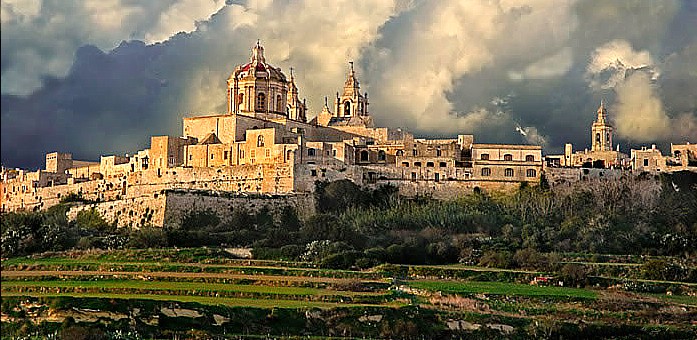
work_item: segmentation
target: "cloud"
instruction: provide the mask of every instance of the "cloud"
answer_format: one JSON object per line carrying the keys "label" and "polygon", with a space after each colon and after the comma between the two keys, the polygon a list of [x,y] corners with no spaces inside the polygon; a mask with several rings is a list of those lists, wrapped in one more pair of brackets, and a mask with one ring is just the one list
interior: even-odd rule
{"label": "cloud", "polygon": [[614,40],[596,49],[592,56],[586,72],[589,82],[589,86],[596,90],[615,88],[618,84],[622,83],[630,72],[634,70],[642,70],[651,75],[651,80],[655,80],[659,77],[660,73],[656,68],[653,59],[648,51],[635,51],[630,44],[630,43],[624,40]]}
{"label": "cloud", "polygon": [[459,82],[466,76],[490,72],[494,68],[518,68],[524,64],[524,72],[516,71],[519,77],[542,78],[558,76],[568,71],[572,58],[570,49],[566,44],[576,21],[571,10],[573,2],[536,1],[527,3],[512,1],[497,2],[481,1],[441,1],[419,3],[408,24],[401,25],[401,31],[395,36],[379,41],[372,63],[376,64],[371,72],[371,89],[380,100],[374,103],[375,110],[382,113],[382,122],[399,119],[404,125],[419,132],[438,131],[442,133],[473,132],[485,126],[487,121],[471,120],[471,112],[501,93],[486,93],[475,102],[463,103],[470,107],[455,106],[450,97],[459,95]]}
{"label": "cloud", "polygon": [[616,127],[616,131],[619,136],[630,140],[642,142],[653,141],[666,137],[671,131],[670,124],[670,120],[666,114],[661,100],[657,95],[651,83],[651,77],[646,73],[642,72],[638,72],[631,75],[625,80],[623,79],[617,88],[617,102],[613,109],[617,112],[614,120]]}
{"label": "cloud", "polygon": [[613,90],[616,95],[616,101],[613,107],[615,115],[612,120],[616,126],[616,132],[619,137],[632,142],[653,142],[677,137],[688,138],[697,138],[697,131],[690,128],[696,125],[697,120],[694,114],[686,112],[678,114],[674,112],[673,117],[667,112],[659,90],[661,75],[660,67],[648,51],[635,51],[630,43],[624,40],[614,40],[597,48],[592,55],[591,60],[586,69],[586,76],[590,87],[596,91],[607,90]]}
{"label": "cloud", "polygon": [[668,0],[646,5],[645,0],[589,1],[517,0],[427,1],[423,0],[317,1],[214,0],[206,1],[178,0],[148,1],[122,0],[54,0],[32,1],[2,0],[2,163],[26,166],[40,165],[44,151],[60,150],[73,152],[77,157],[96,159],[100,154],[131,152],[148,146],[150,135],[181,134],[181,117],[222,112],[225,101],[225,80],[236,66],[249,60],[249,48],[260,38],[266,49],[268,62],[286,71],[293,66],[301,97],[308,99],[310,117],[320,110],[325,97],[341,90],[349,61],[354,61],[362,89],[370,94],[370,112],[380,126],[404,127],[420,136],[452,136],[458,133],[473,133],[478,142],[545,144],[545,152],[559,152],[563,143],[586,144],[599,99],[605,98],[618,127],[617,142],[631,146],[641,142],[662,143],[696,141],[697,104],[697,7],[690,0]]}
{"label": "cloud", "polygon": [[63,77],[67,76],[78,48],[85,45],[93,45],[105,50],[113,50],[122,40],[139,39],[146,39],[151,42],[162,41],[181,31],[192,31],[197,21],[208,19],[213,14],[225,3],[221,0],[211,1],[173,0],[151,1],[113,0],[45,0],[41,1],[1,0],[2,12],[2,94],[27,95],[40,88],[45,77]]}

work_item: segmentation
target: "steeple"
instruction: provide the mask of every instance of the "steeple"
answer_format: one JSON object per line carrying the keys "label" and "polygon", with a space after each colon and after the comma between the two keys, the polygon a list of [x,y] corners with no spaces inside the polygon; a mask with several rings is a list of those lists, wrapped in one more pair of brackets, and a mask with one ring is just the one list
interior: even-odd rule
{"label": "steeple", "polygon": [[597,118],[596,122],[599,123],[605,123],[607,119],[607,113],[604,106],[604,101],[601,99],[600,105],[597,111]]}
{"label": "steeple", "polygon": [[349,62],[350,66],[349,71],[347,78],[345,82],[344,91],[344,96],[353,96],[354,93],[359,94],[359,90],[360,86],[358,81],[355,76],[354,65],[353,61]]}
{"label": "steeple", "polygon": [[609,123],[607,117],[607,112],[604,105],[604,101],[602,99],[599,107],[597,110],[597,116],[596,120],[592,125],[591,133],[592,135],[592,151],[611,151],[613,143],[613,127]]}

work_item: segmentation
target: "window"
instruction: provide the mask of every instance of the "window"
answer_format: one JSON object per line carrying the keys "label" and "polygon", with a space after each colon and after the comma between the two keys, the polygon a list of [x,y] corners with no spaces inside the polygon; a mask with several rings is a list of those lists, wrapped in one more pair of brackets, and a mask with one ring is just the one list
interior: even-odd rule
{"label": "window", "polygon": [[289,161],[291,160],[293,153],[293,151],[292,150],[288,150],[286,154],[286,160]]}
{"label": "window", "polygon": [[263,93],[258,93],[257,96],[257,104],[256,111],[266,111],[266,101],[265,94]]}
{"label": "window", "polygon": [[337,155],[337,151],[338,150],[334,149],[332,151],[332,156],[336,157]]}
{"label": "window", "polygon": [[511,168],[506,168],[504,171],[504,175],[507,177],[513,177],[514,173],[514,170]]}
{"label": "window", "polygon": [[350,116],[351,112],[351,105],[350,101],[345,101],[344,106],[344,115],[346,116]]}
{"label": "window", "polygon": [[264,145],[264,137],[263,135],[259,135],[257,139],[257,147],[263,147]]}
{"label": "window", "polygon": [[237,99],[237,104],[242,104],[244,99],[244,95],[245,94],[242,93],[238,94]]}
{"label": "window", "polygon": [[418,154],[417,150],[415,149],[413,149],[413,156],[417,156]]}
{"label": "window", "polygon": [[386,159],[386,155],[385,151],[381,150],[378,153],[378,161],[385,161]]}
{"label": "window", "polygon": [[489,160],[489,154],[485,153],[481,154],[480,158],[482,159],[480,160]]}
{"label": "window", "polygon": [[315,169],[311,170],[311,176],[316,177],[317,175],[317,170],[313,170]]}
{"label": "window", "polygon": [[596,143],[600,143],[601,139],[600,141],[601,136],[600,138],[600,133],[596,133],[596,135],[595,139]]}
{"label": "window", "polygon": [[610,134],[608,133],[606,133],[606,142],[608,142],[609,144],[610,140]]}
{"label": "window", "polygon": [[421,167],[422,163],[420,162],[414,162],[414,167]]}
{"label": "window", "polygon": [[436,155],[437,157],[441,157],[442,153],[440,149],[437,149],[436,151]]}
{"label": "window", "polygon": [[364,150],[365,151],[361,151],[360,156],[360,160],[363,162],[368,162],[369,160],[369,152]]}
{"label": "window", "polygon": [[429,167],[434,167],[434,162],[427,162],[426,166]]}
{"label": "window", "polygon": [[270,157],[270,149],[266,148],[268,149],[265,149],[265,157],[268,158]]}
{"label": "window", "polygon": [[439,173],[435,173],[434,176],[434,180],[435,182],[439,182],[440,178],[440,174]]}
{"label": "window", "polygon": [[643,162],[645,167],[649,166],[649,161],[648,159],[644,159]]}
{"label": "window", "polygon": [[403,156],[404,153],[403,150],[397,150],[396,152],[396,156]]}
{"label": "window", "polygon": [[316,150],[313,148],[308,148],[307,152],[308,154],[308,156],[315,156]]}
{"label": "window", "polygon": [[190,154],[189,156],[189,160],[192,160],[193,156],[193,155]]}
{"label": "window", "polygon": [[447,167],[447,163],[445,162],[440,162],[439,165],[441,168]]}
{"label": "window", "polygon": [[228,158],[228,151],[224,151],[223,158],[225,160],[229,159]]}
{"label": "window", "polygon": [[528,162],[534,162],[534,156],[532,155],[526,155],[525,161]]}
{"label": "window", "polygon": [[277,111],[281,112],[283,107],[284,107],[281,95],[277,95],[277,100],[276,111]]}
{"label": "window", "polygon": [[411,179],[412,181],[416,181],[417,179],[417,174],[416,172],[412,172],[411,175]]}
{"label": "window", "polygon": [[527,169],[526,172],[526,177],[536,177],[536,170],[534,169]]}
{"label": "window", "polygon": [[513,156],[510,154],[505,154],[504,157],[504,161],[511,161],[513,160]]}
{"label": "window", "polygon": [[481,175],[487,177],[485,176],[490,176],[491,174],[491,169],[489,168],[482,168],[481,173]]}
{"label": "window", "polygon": [[214,158],[214,154],[211,154],[210,157],[211,160],[215,159]]}
{"label": "window", "polygon": [[409,162],[402,162],[402,167],[409,167]]}

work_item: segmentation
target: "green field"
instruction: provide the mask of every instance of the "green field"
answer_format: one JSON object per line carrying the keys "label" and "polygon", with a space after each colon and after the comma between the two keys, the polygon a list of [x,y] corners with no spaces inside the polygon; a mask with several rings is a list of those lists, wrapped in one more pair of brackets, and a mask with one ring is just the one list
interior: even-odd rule
{"label": "green field", "polygon": [[[567,327],[569,337],[582,331],[587,336],[599,333],[622,337],[623,332],[644,332],[646,325],[654,325],[667,338],[693,338],[692,317],[697,314],[697,296],[654,294],[656,288],[681,286],[684,291],[690,292],[694,284],[641,280],[632,280],[632,284],[649,290],[631,292],[606,286],[589,289],[555,286],[545,287],[526,284],[534,277],[548,274],[532,271],[500,269],[461,265],[385,265],[363,271],[321,269],[314,264],[299,262],[236,260],[215,257],[217,253],[206,249],[165,249],[46,255],[34,258],[19,257],[2,261],[2,307],[7,318],[2,330],[26,327],[26,319],[50,329],[69,316],[85,322],[119,325],[127,328],[135,322],[143,334],[168,334],[163,329],[178,334],[193,329],[204,329],[211,334],[284,334],[290,328],[297,334],[328,334],[330,328],[335,336],[362,334],[378,339],[387,330],[397,329],[405,335],[418,328],[422,334],[440,334],[458,320],[482,327],[484,338],[510,335],[498,329],[491,334],[489,327],[515,327],[511,336],[544,334],[546,323]],[[196,311],[200,317],[171,317],[162,313],[163,309],[181,308]],[[141,319],[128,323],[113,319],[109,315]],[[617,286],[626,282],[617,278],[607,279]],[[466,338],[470,333],[456,330],[451,333]],[[220,315],[225,315],[229,321],[220,323]],[[161,320],[162,324],[152,325],[153,320]]]}
{"label": "green field", "polygon": [[407,284],[413,288],[435,291],[452,294],[482,294],[503,295],[536,296],[567,297],[585,299],[597,299],[597,293],[591,290],[586,289],[559,287],[544,287],[513,283],[497,282],[465,282],[443,281],[417,280],[419,281],[411,281]]}
{"label": "green field", "polygon": [[319,296],[329,295],[340,296],[355,296],[359,295],[374,296],[385,295],[379,292],[357,292],[298,287],[284,287],[253,285],[224,284],[189,282],[172,282],[124,280],[100,280],[98,281],[7,281],[3,282],[3,289],[22,287],[76,288],[127,289],[168,290],[181,290],[215,292],[239,292],[278,295],[296,295]]}

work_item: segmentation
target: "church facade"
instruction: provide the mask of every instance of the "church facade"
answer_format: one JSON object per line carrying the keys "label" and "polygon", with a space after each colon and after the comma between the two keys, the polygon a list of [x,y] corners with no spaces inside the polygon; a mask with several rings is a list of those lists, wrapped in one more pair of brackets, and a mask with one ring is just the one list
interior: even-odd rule
{"label": "church facade", "polygon": [[[362,93],[357,75],[351,63],[342,91],[337,92],[332,104],[326,99],[322,111],[309,121],[307,103],[302,99],[292,71],[289,76],[266,61],[263,47],[258,43],[253,47],[249,62],[236,67],[227,80],[227,110],[221,114],[184,118],[181,136],[152,136],[150,148],[125,156],[102,156],[99,162],[74,161],[70,153],[47,153],[45,169],[32,172],[16,169],[3,169],[2,192],[2,211],[46,209],[71,194],[96,202],[132,201],[158,197],[169,190],[200,190],[244,195],[251,194],[293,195],[312,193],[316,181],[347,179],[364,186],[391,184],[397,186],[403,195],[426,195],[438,198],[450,198],[476,190],[490,191],[516,188],[523,182],[538,183],[543,170],[542,146],[475,143],[473,135],[463,134],[451,139],[422,139],[402,130],[375,126],[369,110],[369,93]],[[598,133],[612,132],[607,127],[599,126]]]}

